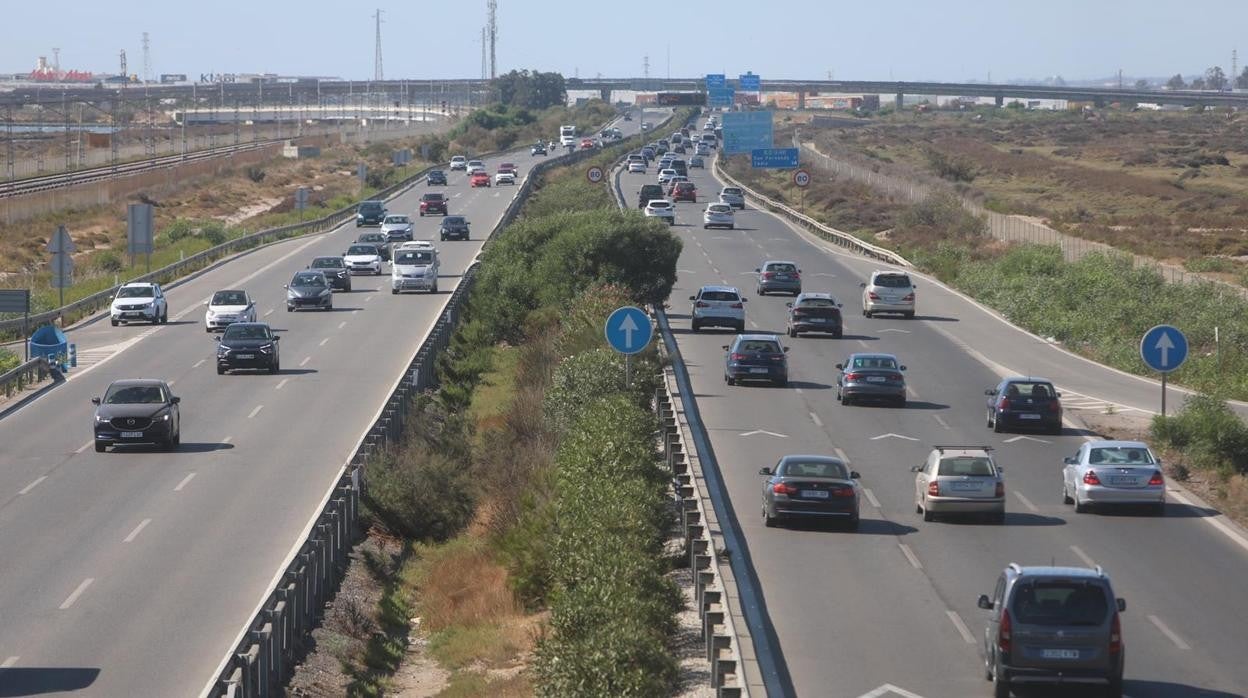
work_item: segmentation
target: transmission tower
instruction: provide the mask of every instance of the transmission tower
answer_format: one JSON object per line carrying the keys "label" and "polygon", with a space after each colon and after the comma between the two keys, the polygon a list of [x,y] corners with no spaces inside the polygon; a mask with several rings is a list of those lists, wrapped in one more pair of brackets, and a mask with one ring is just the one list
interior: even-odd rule
{"label": "transmission tower", "polygon": [[143,63],[143,79],[145,83],[151,82],[152,76],[150,49],[150,41],[148,32],[142,32],[142,39]]}
{"label": "transmission tower", "polygon": [[488,78],[488,46],[488,28],[484,25],[481,30],[481,77],[483,81]]}
{"label": "transmission tower", "polygon": [[383,11],[381,9],[377,9],[374,16],[376,28],[375,45],[375,54],[374,81],[381,82],[384,76],[383,68],[381,24]]}
{"label": "transmission tower", "polygon": [[649,79],[650,73],[649,56],[645,55],[643,58],[643,78],[647,80]]}
{"label": "transmission tower", "polygon": [[53,70],[55,74],[58,81],[60,80],[60,67],[59,58],[60,48],[53,48]]}
{"label": "transmission tower", "polygon": [[1238,70],[1238,64],[1237,49],[1233,49],[1232,54],[1230,83],[1230,87],[1233,91],[1236,81],[1239,77]]}
{"label": "transmission tower", "polygon": [[487,0],[488,16],[489,62],[489,74],[490,79],[494,79],[497,75],[496,54],[496,45],[498,32],[497,17],[497,0]]}
{"label": "transmission tower", "polygon": [[128,76],[126,53],[124,49],[122,49],[119,54],[120,66],[120,72],[123,77]]}

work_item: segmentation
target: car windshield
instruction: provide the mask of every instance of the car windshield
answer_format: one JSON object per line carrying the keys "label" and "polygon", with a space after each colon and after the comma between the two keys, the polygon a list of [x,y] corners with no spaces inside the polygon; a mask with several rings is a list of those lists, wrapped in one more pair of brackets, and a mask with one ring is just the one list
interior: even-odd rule
{"label": "car windshield", "polygon": [[765,266],[767,271],[791,273],[797,271],[796,266],[790,263],[770,263]]}
{"label": "car windshield", "polygon": [[700,298],[705,301],[731,301],[735,302],[740,300],[738,293],[731,291],[708,290],[703,292]]}
{"label": "car windshield", "polygon": [[676,184],[676,189],[680,191],[684,191],[693,190],[695,187],[693,183],[689,182],[680,182]]}
{"label": "car windshield", "polygon": [[299,286],[324,286],[326,282],[323,274],[299,274],[294,277],[292,285]]}
{"label": "car windshield", "polygon": [[432,263],[433,259],[433,255],[432,251],[426,250],[404,250],[399,253],[395,263],[399,265],[426,265]]}
{"label": "car windshield", "polygon": [[843,463],[832,461],[803,461],[791,462],[783,464],[780,475],[791,477],[816,477],[848,479],[848,474]]}
{"label": "car windshield", "polygon": [[1005,395],[1013,397],[1030,397],[1034,399],[1042,399],[1046,400],[1053,399],[1055,395],[1052,385],[1048,383],[1024,382],[1017,381],[1009,383],[1005,391]]}
{"label": "car windshield", "polygon": [[345,266],[341,259],[342,258],[330,257],[321,257],[313,260],[311,267],[315,269],[321,269],[340,268]]}
{"label": "car windshield", "polygon": [[137,286],[133,287],[128,286],[118,289],[117,298],[147,298],[154,297],[154,292],[153,287],[147,286]]}
{"label": "car windshield", "polygon": [[836,307],[836,303],[835,300],[828,298],[807,298],[800,301],[797,305],[797,307],[806,308],[827,308]]}
{"label": "car windshield", "polygon": [[743,340],[737,344],[736,351],[746,353],[783,353],[778,342],[770,340]]}
{"label": "car windshield", "polygon": [[723,189],[722,193],[728,195],[741,195],[742,191],[738,188],[731,187]]}
{"label": "car windshield", "polygon": [[1154,465],[1155,461],[1150,451],[1143,447],[1120,446],[1116,447],[1102,447],[1090,449],[1089,462],[1093,464],[1116,465]]}
{"label": "car windshield", "polygon": [[359,207],[359,212],[376,212],[382,210],[381,204],[372,202],[364,202]]}
{"label": "car windshield", "polygon": [[377,255],[377,248],[372,245],[353,245],[348,248],[348,255]]}
{"label": "car windshield", "polygon": [[434,193],[426,193],[422,198],[422,200],[428,202],[435,201],[439,202],[443,200],[443,195]]}
{"label": "car windshield", "polygon": [[398,215],[392,216],[387,216],[384,222],[387,224],[405,224],[409,222],[408,216]]}
{"label": "car windshield", "polygon": [[243,306],[247,305],[246,294],[241,291],[220,291],[215,293],[210,303],[212,306]]}
{"label": "car windshield", "polygon": [[223,334],[222,338],[226,340],[231,339],[268,339],[272,336],[269,328],[264,325],[238,324],[233,324],[228,327]]}
{"label": "car windshield", "polygon": [[462,216],[449,216],[443,219],[442,226],[448,227],[464,225],[466,221]]}
{"label": "car windshield", "polygon": [[1015,591],[1011,610],[1016,621],[1023,624],[1075,626],[1089,626],[1100,625],[1106,618],[1109,608],[1106,592],[1100,585],[1086,583],[1076,580],[1062,580],[1038,581],[1021,582]]}
{"label": "car windshield", "polygon": [[993,468],[990,460],[984,457],[966,456],[941,458],[937,475],[944,476],[993,476]]}
{"label": "car windshield", "polygon": [[107,404],[162,404],[166,402],[165,392],[160,385],[129,385],[127,386],[110,386],[103,401]]}
{"label": "car windshield", "polygon": [[856,357],[853,361],[853,368],[860,369],[896,369],[897,365],[895,359],[888,357]]}
{"label": "car windshield", "polygon": [[875,280],[875,286],[893,288],[907,288],[911,286],[911,282],[908,275],[900,274],[889,274],[885,275],[878,275]]}

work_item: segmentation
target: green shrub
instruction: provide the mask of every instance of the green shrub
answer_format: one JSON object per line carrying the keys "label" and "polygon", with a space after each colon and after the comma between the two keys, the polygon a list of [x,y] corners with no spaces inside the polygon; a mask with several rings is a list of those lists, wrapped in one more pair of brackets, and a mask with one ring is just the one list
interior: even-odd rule
{"label": "green shrub", "polygon": [[248,179],[254,183],[262,183],[266,176],[266,171],[262,168],[258,166],[250,166],[246,168],[245,173]]}
{"label": "green shrub", "polygon": [[120,273],[125,267],[125,263],[117,253],[111,250],[104,250],[92,254],[90,259],[91,265],[100,271],[106,273]]}
{"label": "green shrub", "polygon": [[558,433],[565,432],[589,405],[605,396],[627,394],[632,404],[642,407],[648,404],[653,395],[657,368],[652,361],[634,358],[631,388],[625,386],[625,358],[618,353],[603,346],[574,355],[562,361],[555,369],[543,408],[552,429]]}
{"label": "green shrub", "polygon": [[1231,408],[1218,398],[1206,394],[1189,397],[1181,411],[1174,415],[1154,417],[1151,426],[1152,437],[1167,447],[1183,452],[1194,466],[1225,474],[1248,473],[1248,427]]}
{"label": "green shrub", "polygon": [[408,442],[400,449],[383,454],[369,464],[367,475],[369,482],[365,503],[373,517],[391,533],[410,539],[443,541],[458,533],[470,519],[474,504],[471,476],[461,460],[433,449],[417,440]]}
{"label": "green shrub", "polygon": [[0,373],[4,373],[13,369],[21,364],[21,357],[6,349],[0,348]]}
{"label": "green shrub", "polygon": [[200,228],[198,236],[213,246],[220,245],[227,241],[229,235],[223,223],[216,221],[212,221],[203,224]]}
{"label": "green shrub", "polygon": [[174,242],[193,235],[195,231],[195,226],[194,222],[188,219],[177,219],[167,228],[163,231],[164,237],[170,242]]}

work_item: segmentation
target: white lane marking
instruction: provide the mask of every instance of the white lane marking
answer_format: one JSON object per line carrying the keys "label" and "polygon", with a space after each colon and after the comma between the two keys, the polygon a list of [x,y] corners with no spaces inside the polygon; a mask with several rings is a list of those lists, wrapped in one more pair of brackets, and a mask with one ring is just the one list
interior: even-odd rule
{"label": "white lane marking", "polygon": [[190,472],[176,487],[175,485],[174,491],[180,491],[194,478],[196,474],[195,472]]}
{"label": "white lane marking", "polygon": [[935,420],[945,429],[951,429],[951,427],[945,422],[941,416],[937,414],[938,415],[933,415]]}
{"label": "white lane marking", "polygon": [[834,447],[834,450],[838,457],[845,463],[849,463],[849,459],[845,452],[839,447]]}
{"label": "white lane marking", "polygon": [[248,419],[254,418],[263,408],[263,405],[258,405],[248,414]]}
{"label": "white lane marking", "polygon": [[750,319],[749,324],[752,328],[758,329],[758,327],[759,327],[755,321],[751,320]]}
{"label": "white lane marking", "polygon": [[94,442],[94,440],[85,443],[74,451],[75,454],[78,454],[82,452],[91,447]]}
{"label": "white lane marking", "polygon": [[968,644],[975,644],[975,639],[969,629],[956,611],[952,610],[946,610],[947,615],[964,640]]}
{"label": "white lane marking", "polygon": [[289,380],[289,378],[283,378],[275,388],[275,390],[279,390],[286,385]]}
{"label": "white lane marking", "polygon": [[67,610],[73,605],[80,596],[93,582],[95,578],[86,578],[66,599],[59,607],[60,610]]}
{"label": "white lane marking", "polygon": [[128,543],[132,542],[147,525],[152,521],[149,517],[148,519],[144,519],[127,535],[123,541],[124,543]]}
{"label": "white lane marking", "polygon": [[276,309],[270,309],[263,314],[263,317],[267,317],[272,314],[275,310]]}
{"label": "white lane marking", "polygon": [[872,440],[881,440],[887,438],[895,438],[912,441],[919,441],[918,438],[911,437],[894,433],[887,433],[869,438]]}
{"label": "white lane marking", "polygon": [[1155,615],[1150,615],[1146,616],[1152,624],[1156,627],[1181,650],[1189,650],[1192,648],[1184,640],[1173,631]]}
{"label": "white lane marking", "polygon": [[301,367],[305,365],[309,362],[311,357],[309,356],[310,357],[306,357],[300,362],[299,366]]}
{"label": "white lane marking", "polygon": [[193,364],[192,368],[198,368],[203,365],[206,361],[206,359],[201,359],[194,364]]}
{"label": "white lane marking", "polygon": [[339,323],[338,328],[338,329],[342,329],[346,326],[347,322],[343,321]]}
{"label": "white lane marking", "polygon": [[1018,490],[1013,490],[1013,494],[1032,512],[1039,512],[1038,508],[1026,497]]}
{"label": "white lane marking", "polygon": [[865,348],[869,348],[869,346],[865,340],[857,340],[857,341],[861,346]]}
{"label": "white lane marking", "polygon": [[918,394],[911,387],[907,385],[907,392],[912,400],[918,400]]}
{"label": "white lane marking", "polygon": [[16,664],[20,658],[19,656],[10,656],[0,663],[0,668],[10,668],[16,665]]}
{"label": "white lane marking", "polygon": [[820,427],[823,427],[823,422],[817,414],[813,412],[809,412],[810,417],[815,424]]}
{"label": "white lane marking", "polygon": [[880,504],[873,493],[869,488],[863,488],[863,492],[865,496],[873,508],[880,509]]}
{"label": "white lane marking", "polygon": [[[1239,533],[1222,521],[1223,515],[1219,514],[1218,515],[1201,517],[1201,519],[1209,524],[1246,550],[1248,550],[1248,540]],[[1169,490],[1168,495],[1186,506],[1192,507],[1196,506],[1191,500],[1181,494]]]}
{"label": "white lane marking", "polygon": [[368,302],[372,300],[374,296],[370,296],[372,295],[365,297],[365,302]]}
{"label": "white lane marking", "polygon": [[1025,435],[1020,435],[1003,440],[1004,443],[1012,443],[1024,440],[1034,441],[1040,443],[1048,444],[1052,442]]}
{"label": "white lane marking", "polygon": [[330,338],[326,337],[319,342],[318,346],[324,347],[327,342],[328,342]]}
{"label": "white lane marking", "polygon": [[1097,567],[1095,561],[1080,548],[1074,544],[1068,547],[1084,564],[1091,568]]}
{"label": "white lane marking", "polygon": [[795,388],[795,392],[798,394],[803,394],[803,390],[800,388]]}
{"label": "white lane marking", "polygon": [[47,479],[46,475],[38,478],[21,490],[19,491],[18,495],[23,495],[27,494],[43,481]]}
{"label": "white lane marking", "polygon": [[922,565],[908,545],[903,543],[898,544],[906,558],[915,569],[922,569]]}
{"label": "white lane marking", "polygon": [[713,272],[717,275],[723,276],[722,275],[720,271],[717,267],[712,267]]}
{"label": "white lane marking", "polygon": [[761,434],[781,438],[788,438],[787,435],[764,430],[753,430],[748,432],[739,433],[739,436],[746,437]]}

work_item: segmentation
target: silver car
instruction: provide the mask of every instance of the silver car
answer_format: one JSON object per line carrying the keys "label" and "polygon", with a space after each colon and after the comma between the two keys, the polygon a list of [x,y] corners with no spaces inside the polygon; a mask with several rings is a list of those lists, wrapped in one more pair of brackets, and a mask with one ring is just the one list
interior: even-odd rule
{"label": "silver car", "polygon": [[733,209],[729,205],[722,203],[714,203],[707,206],[703,213],[704,229],[715,227],[723,227],[730,230],[734,228],[734,220]]}
{"label": "silver car", "polygon": [[382,223],[380,233],[385,235],[387,241],[408,241],[412,239],[413,235],[413,227],[412,222],[407,215],[387,215]]}
{"label": "silver car", "polygon": [[744,191],[739,187],[724,187],[719,194],[719,200],[732,206],[738,209],[745,209]]}
{"label": "silver car", "polygon": [[910,468],[916,473],[914,493],[916,512],[922,514],[924,521],[932,521],[938,514],[981,514],[989,516],[994,523],[1003,523],[1005,515],[1005,488],[1002,473],[990,454],[991,448],[986,446],[935,445],[924,463]]}
{"label": "silver car", "polygon": [[758,275],[756,291],[760,296],[775,292],[789,293],[795,296],[800,295],[802,290],[801,271],[793,261],[768,260],[760,267],[754,270]]}
{"label": "silver car", "polygon": [[1094,505],[1150,505],[1156,515],[1165,515],[1166,484],[1160,462],[1143,442],[1102,440],[1083,443],[1075,455],[1064,459],[1063,478],[1063,502],[1073,504],[1076,512],[1085,513]]}
{"label": "silver car", "polygon": [[890,354],[866,353],[853,353],[842,363],[835,364],[839,372],[837,379],[837,398],[843,405],[847,406],[856,401],[877,400],[885,401],[899,407],[905,407],[907,399],[905,379],[902,372],[906,370],[905,365],[900,365],[896,357]]}
{"label": "silver car", "polygon": [[868,282],[862,283],[862,314],[869,318],[878,313],[891,313],[900,314],[907,318],[913,318],[915,314],[915,286],[907,272],[875,271]]}
{"label": "silver car", "polygon": [[670,225],[675,225],[675,208],[673,203],[664,199],[652,199],[646,205],[643,212],[644,216],[658,218],[665,221]]}

